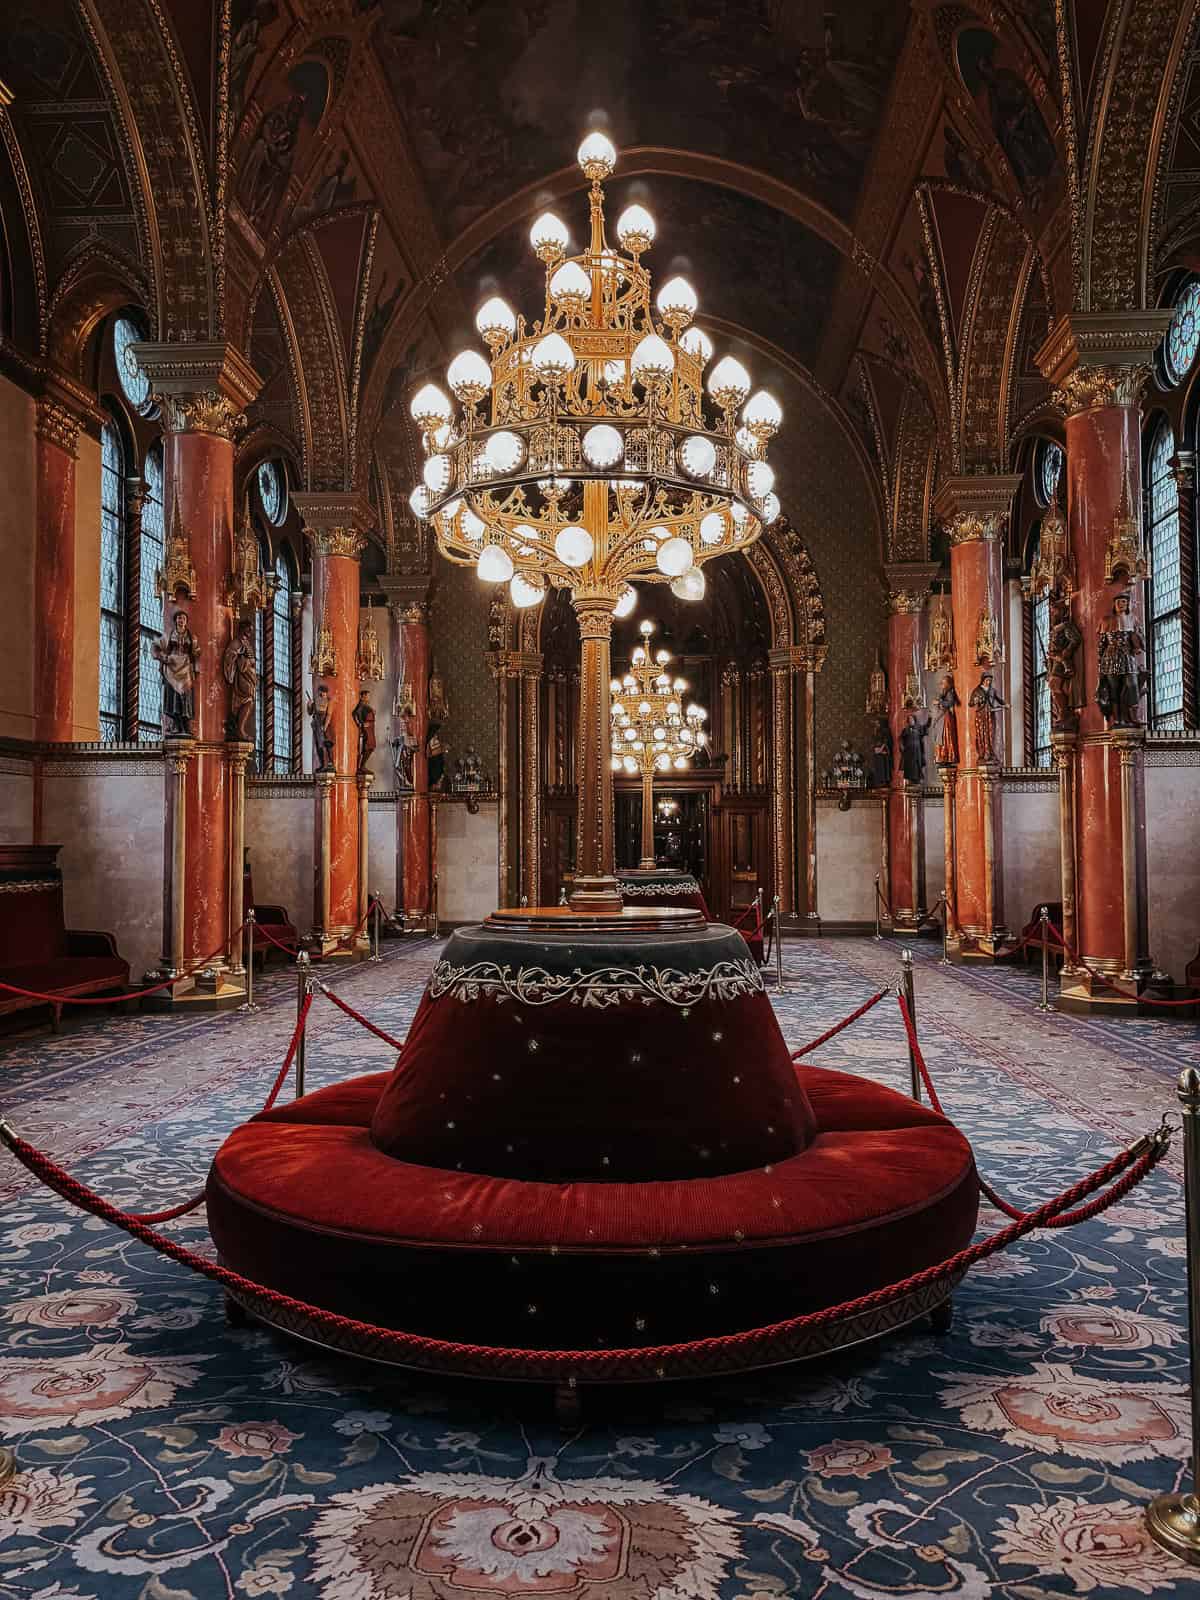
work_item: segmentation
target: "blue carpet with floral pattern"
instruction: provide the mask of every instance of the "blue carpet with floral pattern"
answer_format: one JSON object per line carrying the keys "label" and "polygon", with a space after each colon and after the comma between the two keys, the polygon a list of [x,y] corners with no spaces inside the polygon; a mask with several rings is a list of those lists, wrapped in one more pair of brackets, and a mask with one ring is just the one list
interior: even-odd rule
{"label": "blue carpet with floral pattern", "polygon": [[[1189,1441],[1182,1200],[1177,1150],[1132,1197],[1085,1227],[1032,1238],[967,1279],[950,1334],[898,1336],[815,1366],[684,1388],[599,1393],[575,1430],[561,1431],[543,1392],[412,1380],[316,1355],[260,1331],[226,1329],[217,1289],[41,1191],[7,1158],[0,1162],[0,1441],[17,1450],[19,1474],[0,1490],[0,1596],[21,1600],[185,1600],[189,1597],[322,1596],[334,1600],[455,1600],[547,1596],[579,1600],[777,1600],[781,1597],[1098,1597],[1190,1592],[1191,1575],[1148,1542],[1140,1518],[1149,1497],[1185,1482]],[[918,1018],[932,1072],[989,1177],[1022,1204],[1045,1198],[1087,1172],[1174,1106],[1174,1070],[1200,1055],[1196,1027],[1176,1022],[1122,1025],[1035,1014],[1033,978],[1018,971],[948,973],[926,949],[918,965]],[[293,987],[283,973],[264,985],[260,1014],[203,1019],[91,1017],[55,1039],[36,1032],[0,1044],[0,1108],[12,1123],[104,1194],[133,1208],[165,1205],[198,1187],[222,1134],[260,1104],[288,1037]],[[775,998],[788,1039],[800,1045],[858,1004],[895,970],[895,946],[853,940],[788,946],[786,993]],[[435,949],[427,942],[335,977],[340,993],[385,1028],[403,1033]],[[889,1000],[811,1059],[905,1084],[900,1018]],[[388,1049],[320,1000],[310,1030],[310,1086],[391,1063]],[[169,1226],[189,1246],[207,1247],[203,1211]]]}

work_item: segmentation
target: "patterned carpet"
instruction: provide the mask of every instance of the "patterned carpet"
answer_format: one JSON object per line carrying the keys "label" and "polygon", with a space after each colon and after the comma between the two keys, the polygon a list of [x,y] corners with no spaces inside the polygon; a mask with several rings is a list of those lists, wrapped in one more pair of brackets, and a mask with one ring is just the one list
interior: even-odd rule
{"label": "patterned carpet", "polygon": [[[343,1600],[440,1600],[548,1596],[580,1600],[739,1600],[1123,1596],[1192,1591],[1190,1574],[1146,1542],[1140,1512],[1152,1494],[1186,1482],[1189,1419],[1179,1151],[1132,1198],[1083,1228],[1036,1237],[974,1272],[960,1291],[950,1334],[899,1336],[816,1366],[685,1388],[600,1394],[573,1432],[559,1430],[543,1392],[406,1380],[314,1356],[260,1332],[226,1330],[217,1292],[138,1244],[50,1198],[9,1161],[0,1164],[0,1437],[17,1449],[21,1474],[0,1493],[0,1596],[21,1600],[175,1600],[285,1595]],[[1195,1025],[1040,1017],[1033,972],[944,970],[926,945],[916,969],[920,1032],[945,1104],[972,1139],[981,1166],[1006,1194],[1028,1205],[1063,1188],[1173,1108],[1177,1066],[1200,1055]],[[108,1196],[133,1207],[161,1206],[198,1188],[221,1134],[260,1105],[289,1036],[295,986],[285,972],[263,985],[258,1016],[88,1018],[58,1039],[36,1033],[0,1044],[0,1110],[18,1129]],[[896,974],[898,946],[849,940],[788,946],[786,992],[775,1000],[788,1039],[805,1043]],[[403,1034],[437,947],[386,947],[386,963],[336,972],[334,987],[384,1028]],[[907,1075],[899,1016],[890,999],[811,1058],[904,1087]],[[310,1028],[309,1086],[390,1063],[390,1050],[320,999]],[[204,1212],[169,1225],[183,1242],[205,1246]]]}

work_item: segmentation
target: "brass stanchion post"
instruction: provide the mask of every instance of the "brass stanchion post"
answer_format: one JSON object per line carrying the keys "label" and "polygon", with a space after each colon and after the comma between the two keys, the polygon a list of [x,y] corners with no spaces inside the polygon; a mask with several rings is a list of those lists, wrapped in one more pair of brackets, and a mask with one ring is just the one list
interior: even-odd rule
{"label": "brass stanchion post", "polygon": [[[302,950],[298,953],[296,964],[298,976],[297,983],[297,1020],[299,1020],[306,1000],[312,991],[311,962],[307,952]],[[295,1095],[297,1099],[305,1094],[306,1022],[301,1029],[295,1056]]]}
{"label": "brass stanchion post", "polygon": [[776,958],[776,978],[777,992],[781,995],[784,991],[782,946],[782,934],[779,911],[780,903],[780,898],[777,893],[773,899],[772,913]]}
{"label": "brass stanchion post", "polygon": [[1200,1381],[1200,1071],[1190,1066],[1180,1073],[1177,1083],[1184,1137],[1186,1234],[1191,1386],[1192,1457],[1191,1492],[1169,1493],[1156,1496],[1147,1509],[1146,1518],[1149,1534],[1160,1546],[1190,1565],[1200,1566]]}
{"label": "brass stanchion post", "polygon": [[882,941],[880,910],[881,903],[880,882],[880,876],[877,872],[874,878],[874,918],[875,924],[874,939],[877,943]]}
{"label": "brass stanchion post", "polygon": [[[915,1032],[916,1023],[913,955],[910,949],[904,948],[901,953],[902,983],[908,1014]],[[920,1102],[922,1097],[919,1071],[914,1050],[910,1042],[908,1048],[911,1093],[914,1100]]]}
{"label": "brass stanchion post", "polygon": [[256,918],[254,908],[250,907],[246,915],[246,926],[239,938],[244,939],[243,949],[245,953],[244,960],[246,979],[246,1000],[237,1010],[251,1014],[259,1009],[254,1000],[254,934]]}
{"label": "brass stanchion post", "polygon": [[940,896],[941,902],[942,937],[942,956],[939,964],[945,966],[952,966],[948,956],[948,934],[949,930],[948,917],[948,900],[947,891],[943,889]]}
{"label": "brass stanchion post", "polygon": [[1042,949],[1041,992],[1040,1000],[1035,1009],[1041,1012],[1049,1012],[1055,1009],[1049,1002],[1049,971],[1048,906],[1044,905],[1040,907],[1039,920]]}
{"label": "brass stanchion post", "polygon": [[372,952],[369,958],[371,963],[379,964],[383,961],[380,953],[381,941],[381,903],[377,894],[373,897],[371,906],[372,928]]}

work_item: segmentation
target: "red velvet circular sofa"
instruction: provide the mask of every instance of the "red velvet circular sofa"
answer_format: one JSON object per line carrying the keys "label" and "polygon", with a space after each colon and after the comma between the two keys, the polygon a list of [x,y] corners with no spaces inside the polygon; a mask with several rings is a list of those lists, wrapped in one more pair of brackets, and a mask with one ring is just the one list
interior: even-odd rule
{"label": "red velvet circular sofa", "polygon": [[[944,1117],[868,1079],[792,1064],[758,971],[738,934],[716,924],[675,931],[616,936],[471,928],[456,931],[436,965],[395,1071],[353,1078],[256,1117],[236,1130],[218,1152],[208,1182],[208,1222],[223,1262],[248,1278],[300,1300],[373,1324],[448,1342],[416,1364],[481,1375],[496,1351],[495,1376],[545,1377],[547,1352],[613,1353],[583,1373],[588,1379],[681,1376],[799,1358],[902,1324],[948,1299],[944,1282],[868,1318],[738,1348],[719,1337],[779,1323],[887,1285],[955,1253],[974,1233],[978,1193],[970,1144]],[[253,1314],[319,1340],[317,1332],[248,1298]],[[696,1368],[694,1342],[717,1339]],[[462,1356],[454,1342],[487,1349]]]}

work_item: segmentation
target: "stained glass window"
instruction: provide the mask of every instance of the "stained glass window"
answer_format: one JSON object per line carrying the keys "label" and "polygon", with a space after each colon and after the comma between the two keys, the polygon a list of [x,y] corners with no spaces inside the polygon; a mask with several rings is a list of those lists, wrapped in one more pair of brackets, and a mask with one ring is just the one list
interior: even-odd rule
{"label": "stained glass window", "polygon": [[142,512],[140,549],[138,630],[139,658],[137,739],[141,742],[154,742],[161,738],[161,712],[162,690],[160,669],[151,652],[152,641],[163,632],[163,603],[157,589],[157,578],[164,561],[165,527],[162,445],[156,442],[147,452],[144,465],[145,493]]}
{"label": "stained glass window", "polygon": [[1037,482],[1038,496],[1042,504],[1047,507],[1054,503],[1056,490],[1059,484],[1064,461],[1064,451],[1055,441],[1041,441],[1037,466]]}
{"label": "stained glass window", "polygon": [[272,656],[273,726],[273,767],[276,774],[287,775],[293,771],[293,720],[295,688],[292,669],[293,599],[293,575],[288,557],[281,551],[275,563],[276,587],[272,611],[273,645]]}
{"label": "stained glass window", "polygon": [[114,423],[106,422],[101,432],[100,624],[99,657],[99,718],[102,740],[114,743],[122,738],[125,619],[125,453],[120,434]]}
{"label": "stained glass window", "polygon": [[1151,670],[1151,726],[1156,729],[1183,728],[1183,682],[1182,607],[1178,489],[1171,466],[1175,446],[1172,430],[1164,420],[1153,437],[1148,466],[1148,554],[1150,577],[1148,585],[1149,647]]}
{"label": "stained glass window", "polygon": [[1165,375],[1172,386],[1183,381],[1191,367],[1200,344],[1200,280],[1193,280],[1186,285],[1176,302],[1171,322],[1165,336],[1162,353]]}
{"label": "stained glass window", "polygon": [[277,526],[284,521],[286,514],[286,488],[282,470],[278,461],[268,459],[260,463],[257,476],[258,485],[263,511],[269,522]]}
{"label": "stained glass window", "polygon": [[1051,740],[1050,698],[1047,677],[1047,653],[1049,622],[1049,604],[1048,593],[1044,592],[1031,602],[1032,654],[1032,694],[1033,762],[1037,767],[1049,767],[1052,761]]}
{"label": "stained glass window", "polygon": [[121,388],[129,402],[140,414],[147,415],[154,409],[151,401],[150,384],[145,372],[136,360],[130,347],[145,336],[129,317],[117,317],[113,325],[114,359]]}

